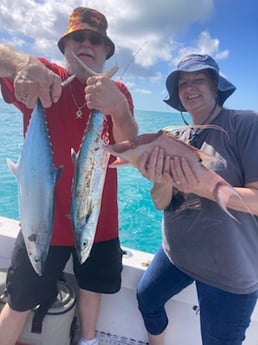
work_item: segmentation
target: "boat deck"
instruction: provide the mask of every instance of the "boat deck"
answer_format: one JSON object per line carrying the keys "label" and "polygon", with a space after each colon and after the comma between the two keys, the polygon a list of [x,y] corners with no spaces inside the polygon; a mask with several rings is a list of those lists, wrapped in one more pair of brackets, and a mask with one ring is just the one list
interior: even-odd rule
{"label": "boat deck", "polygon": [[[118,293],[114,294],[103,295],[101,301],[100,315],[97,324],[97,334],[101,345],[147,345],[147,337],[142,318],[138,310],[136,298],[136,286],[142,274],[153,258],[152,254],[138,251],[128,248],[122,248],[126,251],[123,257],[122,288]],[[195,286],[192,284],[169,301],[166,305],[168,316],[171,321],[167,329],[165,341],[165,345],[201,345],[199,314],[196,310],[198,303]],[[26,327],[28,326],[20,340],[20,343],[34,345],[77,345],[78,337],[80,327],[76,303],[72,309],[64,313],[59,313],[58,317],[50,315],[44,319],[44,328],[46,332],[40,335],[34,336],[31,332],[30,322],[27,322]],[[0,217],[0,269],[6,269],[10,263],[10,256],[19,227],[18,221]],[[246,335],[243,345],[258,345],[258,302],[251,319],[251,323]],[[77,288],[73,272],[72,260],[68,261],[65,271],[65,279],[69,286],[73,286],[75,293],[77,297]],[[71,296],[68,292],[65,296]],[[66,303],[62,306],[66,308]],[[60,340],[63,336],[64,341]]]}
{"label": "boat deck", "polygon": [[[127,338],[122,336],[111,334],[103,332],[97,332],[97,334],[99,341],[99,345],[147,345],[147,343],[140,341],[138,341],[132,338],[132,339]],[[70,344],[72,345],[76,345],[76,341],[74,344]]]}

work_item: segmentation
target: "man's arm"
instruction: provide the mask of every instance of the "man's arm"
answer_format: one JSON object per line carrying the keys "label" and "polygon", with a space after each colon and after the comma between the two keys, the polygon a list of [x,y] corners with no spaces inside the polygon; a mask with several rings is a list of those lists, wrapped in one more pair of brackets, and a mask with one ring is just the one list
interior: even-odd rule
{"label": "man's arm", "polygon": [[24,67],[27,63],[29,63],[30,56],[21,52],[18,51],[14,48],[6,44],[4,44],[0,43],[0,77],[5,77],[11,80],[11,81],[15,81],[14,80],[18,71]]}
{"label": "man's arm", "polygon": [[52,102],[57,102],[61,94],[61,81],[60,77],[46,67],[36,58],[17,50],[13,47],[6,44],[0,43],[0,78],[6,78],[13,82],[16,99],[25,104],[27,107],[32,109],[39,98],[44,108],[51,106]]}
{"label": "man's arm", "polygon": [[119,142],[127,140],[131,140],[137,136],[138,130],[138,126],[132,114],[127,100],[125,96],[121,93],[121,99],[120,103],[116,104],[113,111],[111,113],[112,118],[113,122],[113,135],[116,142]]}

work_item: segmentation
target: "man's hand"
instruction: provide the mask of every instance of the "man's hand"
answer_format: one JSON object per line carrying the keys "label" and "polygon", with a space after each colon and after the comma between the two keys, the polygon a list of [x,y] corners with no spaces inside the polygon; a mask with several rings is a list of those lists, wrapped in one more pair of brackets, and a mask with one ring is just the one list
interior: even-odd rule
{"label": "man's hand", "polygon": [[16,75],[14,79],[14,85],[15,97],[21,102],[25,104],[28,108],[33,109],[38,99],[41,101],[43,107],[47,108],[51,106],[52,103],[56,103],[60,97],[62,91],[61,82],[61,78],[56,74],[50,70],[45,67],[37,58],[30,57],[26,64],[23,64],[18,66]]}
{"label": "man's hand", "polygon": [[97,109],[104,114],[110,114],[114,119],[122,117],[124,119],[123,113],[128,109],[128,103],[126,98],[116,85],[110,78],[103,74],[104,75],[92,76],[87,79],[87,85],[85,88],[85,98],[87,102],[87,106],[91,109]]}

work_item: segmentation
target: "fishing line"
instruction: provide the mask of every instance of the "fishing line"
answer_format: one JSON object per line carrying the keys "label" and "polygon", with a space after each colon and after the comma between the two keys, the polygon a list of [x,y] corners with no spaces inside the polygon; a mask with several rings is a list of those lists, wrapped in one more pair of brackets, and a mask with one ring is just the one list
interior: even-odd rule
{"label": "fishing line", "polygon": [[125,68],[123,72],[120,77],[119,81],[123,81],[122,80],[125,74],[128,70],[132,63],[134,63],[135,59],[135,58],[140,52],[148,42],[149,41],[145,41],[143,45],[139,48],[136,51],[133,55],[131,59]]}

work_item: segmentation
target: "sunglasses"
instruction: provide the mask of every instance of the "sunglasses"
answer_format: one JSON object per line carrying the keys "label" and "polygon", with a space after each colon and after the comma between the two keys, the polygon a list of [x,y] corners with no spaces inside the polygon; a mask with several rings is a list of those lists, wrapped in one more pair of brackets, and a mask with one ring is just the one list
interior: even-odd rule
{"label": "sunglasses", "polygon": [[94,33],[86,33],[82,31],[77,31],[75,32],[70,34],[69,37],[70,38],[74,41],[80,43],[81,43],[86,40],[90,42],[93,45],[102,45],[100,44],[104,43],[104,39],[99,35]]}
{"label": "sunglasses", "polygon": [[191,86],[198,87],[203,85],[207,83],[208,81],[208,79],[206,78],[196,78],[198,79],[188,80],[190,81],[184,80],[180,81],[179,79],[178,85],[178,89],[180,90],[185,89],[189,86],[189,87]]}

